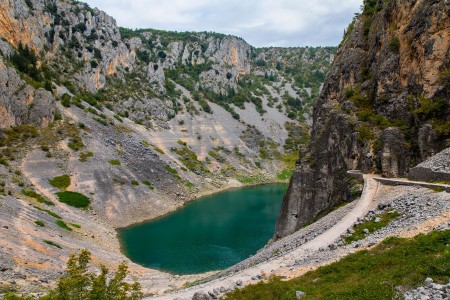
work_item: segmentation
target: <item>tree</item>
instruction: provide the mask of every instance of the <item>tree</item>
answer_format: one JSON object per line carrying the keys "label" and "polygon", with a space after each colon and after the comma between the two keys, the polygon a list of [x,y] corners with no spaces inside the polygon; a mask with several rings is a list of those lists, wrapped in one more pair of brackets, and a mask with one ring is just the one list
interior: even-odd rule
{"label": "tree", "polygon": [[[125,279],[128,274],[128,267],[126,262],[122,262],[119,266],[113,277],[108,282],[107,278],[110,271],[103,265],[100,266],[100,274],[98,275],[88,270],[88,265],[91,259],[91,254],[87,249],[83,249],[79,255],[74,254],[70,255],[67,265],[65,275],[58,280],[57,287],[47,295],[40,298],[40,300],[137,300],[143,297],[140,284],[136,282],[132,284],[125,282]],[[11,300],[28,300],[30,298],[13,295],[6,295],[4,299]]]}

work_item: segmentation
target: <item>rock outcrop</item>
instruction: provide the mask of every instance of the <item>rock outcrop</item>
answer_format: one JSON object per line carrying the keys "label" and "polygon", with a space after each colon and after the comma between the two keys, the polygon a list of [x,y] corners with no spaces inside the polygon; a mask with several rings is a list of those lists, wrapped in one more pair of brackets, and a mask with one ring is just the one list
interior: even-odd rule
{"label": "rock outcrop", "polygon": [[308,148],[302,151],[277,223],[276,237],[282,237],[292,233],[350,198],[349,190],[352,184],[346,174],[346,170],[359,169],[365,172],[378,172],[388,177],[406,176],[411,167],[448,146],[450,137],[450,82],[450,6],[448,1],[379,1],[365,0],[362,12],[350,25],[341,44],[320,96],[314,108],[312,138]]}
{"label": "rock outcrop", "polygon": [[42,88],[36,89],[27,84],[19,75],[14,68],[8,66],[0,55],[0,130],[8,129],[23,124],[33,124],[39,126],[46,126],[53,121],[55,109],[55,100],[52,94]]}

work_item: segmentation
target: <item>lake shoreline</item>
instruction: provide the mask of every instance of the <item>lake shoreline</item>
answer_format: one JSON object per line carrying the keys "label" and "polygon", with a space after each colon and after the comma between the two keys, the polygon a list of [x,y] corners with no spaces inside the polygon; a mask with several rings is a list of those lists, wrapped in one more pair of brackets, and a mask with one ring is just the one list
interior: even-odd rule
{"label": "lake shoreline", "polygon": [[128,227],[116,230],[121,253],[126,256],[135,263],[144,267],[175,275],[189,275],[204,276],[208,273],[220,271],[252,255],[267,244],[274,233],[274,225],[278,216],[283,197],[288,187],[285,181],[266,182],[225,189],[195,199],[205,201],[191,201],[186,205],[170,214]]}

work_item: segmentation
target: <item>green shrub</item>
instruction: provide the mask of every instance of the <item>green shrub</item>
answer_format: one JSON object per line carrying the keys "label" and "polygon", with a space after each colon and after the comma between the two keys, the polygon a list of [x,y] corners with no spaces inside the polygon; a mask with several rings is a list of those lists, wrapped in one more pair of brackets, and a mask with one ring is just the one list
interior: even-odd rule
{"label": "green shrub", "polygon": [[43,240],[43,242],[49,245],[53,246],[57,248],[62,249],[62,247],[54,242],[49,240]]}
{"label": "green shrub", "polygon": [[41,220],[37,220],[33,222],[35,223],[35,224],[41,227],[44,227],[45,226],[44,222],[40,221]]}
{"label": "green shrub", "polygon": [[71,97],[67,94],[63,94],[61,98],[61,103],[64,107],[68,107],[67,108],[71,106]]}
{"label": "green shrub", "polygon": [[393,36],[395,37],[392,37],[389,43],[389,48],[392,52],[397,53],[399,53],[400,47],[400,41],[398,37],[397,36]]}
{"label": "green shrub", "polygon": [[71,182],[70,177],[69,175],[62,175],[49,180],[50,185],[52,185],[52,186],[60,189],[64,189],[70,186]]}
{"label": "green shrub", "polygon": [[51,216],[56,218],[58,219],[62,219],[62,217],[61,217],[55,213],[49,210],[40,208],[41,207],[34,206],[35,209],[45,212]]}
{"label": "green shrub", "polygon": [[118,160],[111,160],[108,162],[112,165],[116,166],[120,166],[121,164],[122,163]]}
{"label": "green shrub", "polygon": [[78,208],[87,208],[90,204],[90,199],[84,195],[80,193],[76,192],[64,191],[65,192],[60,192],[56,193],[56,194],[61,202],[65,203],[68,205]]}
{"label": "green shrub", "polygon": [[71,138],[68,144],[68,147],[75,151],[78,151],[84,148],[84,145],[81,139],[79,138]]}
{"label": "green shrub", "polygon": [[79,229],[82,227],[78,224],[74,223],[71,223],[69,224],[75,228]]}
{"label": "green shrub", "polygon": [[141,182],[149,188],[149,189],[153,190],[155,189],[154,187],[149,181],[145,180]]}
{"label": "green shrub", "polygon": [[371,127],[365,124],[362,124],[357,130],[357,136],[359,141],[364,142],[371,140],[374,138],[374,135]]}
{"label": "green shrub", "polygon": [[90,157],[94,157],[94,156],[93,152],[82,152],[84,153],[80,153],[79,161],[81,162],[85,162],[88,160],[86,159]]}
{"label": "green shrub", "polygon": [[64,229],[69,230],[67,231],[71,231],[73,230],[69,227],[68,227],[66,223],[61,220],[59,220],[55,222],[55,224]]}
{"label": "green shrub", "polygon": [[29,190],[25,189],[23,189],[22,192],[23,195],[34,198],[40,203],[43,203],[47,205],[53,206],[54,204],[53,202],[46,199],[39,194],[34,191]]}
{"label": "green shrub", "polygon": [[138,186],[139,184],[139,182],[135,180],[131,180],[131,184],[135,186]]}

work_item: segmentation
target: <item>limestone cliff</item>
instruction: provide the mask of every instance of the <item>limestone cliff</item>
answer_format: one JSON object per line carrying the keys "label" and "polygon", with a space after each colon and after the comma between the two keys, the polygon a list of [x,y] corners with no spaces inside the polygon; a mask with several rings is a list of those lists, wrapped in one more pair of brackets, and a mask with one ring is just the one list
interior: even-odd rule
{"label": "limestone cliff", "polygon": [[410,168],[449,145],[450,131],[450,89],[450,3],[444,0],[424,1],[386,1],[366,0],[360,15],[356,16],[346,32],[319,98],[314,108],[312,138],[308,147],[302,151],[278,220],[276,230],[276,237],[286,236],[331,210],[342,202],[351,200],[352,181],[345,175],[347,170],[360,169],[364,172],[377,172],[389,177],[406,176]]}

